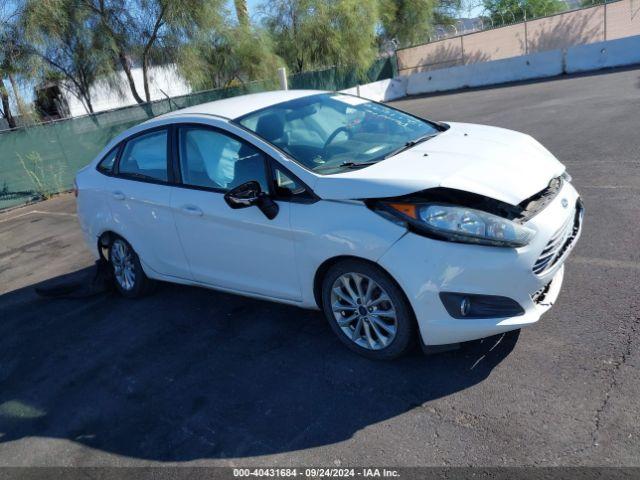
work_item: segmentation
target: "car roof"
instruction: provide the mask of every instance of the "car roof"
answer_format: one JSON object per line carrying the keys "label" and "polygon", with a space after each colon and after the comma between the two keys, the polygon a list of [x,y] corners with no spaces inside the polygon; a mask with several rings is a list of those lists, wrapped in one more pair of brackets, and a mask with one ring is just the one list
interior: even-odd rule
{"label": "car roof", "polygon": [[280,103],[295,99],[327,92],[318,90],[278,90],[274,91],[264,92],[238,96],[201,104],[167,113],[155,119],[175,117],[187,115],[214,115],[233,120],[255,111]]}

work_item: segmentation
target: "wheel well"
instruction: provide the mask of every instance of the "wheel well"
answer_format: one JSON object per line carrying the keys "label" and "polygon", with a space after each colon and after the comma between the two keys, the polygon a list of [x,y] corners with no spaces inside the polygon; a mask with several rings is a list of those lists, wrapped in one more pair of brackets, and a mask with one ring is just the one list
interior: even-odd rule
{"label": "wheel well", "polygon": [[123,238],[114,232],[110,231],[104,231],[98,238],[97,245],[99,254],[103,260],[108,260],[108,251],[109,247],[113,241],[117,238]]}
{"label": "wheel well", "polygon": [[342,261],[349,260],[353,260],[369,264],[385,273],[396,285],[405,297],[413,315],[413,309],[403,289],[391,274],[385,269],[377,263],[357,256],[342,255],[325,260],[318,268],[314,277],[313,290],[315,302],[322,311],[322,298],[321,293],[323,279],[328,270],[334,265]]}
{"label": "wheel well", "polygon": [[321,310],[323,310],[321,292],[322,284],[324,277],[329,269],[334,265],[345,260],[354,260],[367,263],[385,273],[392,282],[396,285],[406,301],[413,325],[417,336],[417,340],[421,346],[424,346],[420,330],[413,306],[409,300],[403,288],[389,272],[377,263],[360,257],[345,255],[331,258],[324,261],[317,270],[314,279],[314,296],[316,303]]}

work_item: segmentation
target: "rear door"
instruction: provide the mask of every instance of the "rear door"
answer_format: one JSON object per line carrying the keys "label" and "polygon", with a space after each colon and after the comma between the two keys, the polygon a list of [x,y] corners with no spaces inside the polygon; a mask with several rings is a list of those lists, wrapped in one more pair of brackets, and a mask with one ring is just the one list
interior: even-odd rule
{"label": "rear door", "polygon": [[127,139],[121,147],[113,176],[110,180],[107,195],[117,232],[127,240],[138,254],[145,266],[163,275],[185,278],[190,278],[190,272],[176,232],[171,205],[172,186],[170,184],[169,154],[171,146],[169,142],[170,126],[141,132]]}
{"label": "rear door", "polygon": [[289,300],[297,300],[301,298],[289,218],[289,202],[279,202],[279,214],[270,221],[257,207],[231,209],[223,199],[225,192],[252,179],[259,182],[263,191],[269,192],[271,175],[267,168],[269,159],[262,151],[226,130],[203,125],[182,125],[176,131],[177,154],[179,165],[177,174],[180,178],[181,186],[176,188],[172,198],[176,227],[195,280],[215,286]]}

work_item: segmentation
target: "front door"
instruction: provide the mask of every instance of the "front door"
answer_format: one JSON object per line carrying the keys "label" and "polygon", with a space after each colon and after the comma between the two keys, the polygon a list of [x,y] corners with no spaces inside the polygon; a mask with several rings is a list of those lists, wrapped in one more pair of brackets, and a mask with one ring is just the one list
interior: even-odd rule
{"label": "front door", "polygon": [[279,214],[271,221],[256,207],[230,209],[223,197],[228,190],[251,180],[259,182],[263,191],[269,191],[266,156],[260,151],[227,131],[206,126],[180,126],[177,135],[180,172],[182,186],[175,188],[172,197],[172,205],[177,230],[194,279],[200,282],[220,287],[290,300],[299,300],[301,296],[295,261],[288,202],[279,202]]}

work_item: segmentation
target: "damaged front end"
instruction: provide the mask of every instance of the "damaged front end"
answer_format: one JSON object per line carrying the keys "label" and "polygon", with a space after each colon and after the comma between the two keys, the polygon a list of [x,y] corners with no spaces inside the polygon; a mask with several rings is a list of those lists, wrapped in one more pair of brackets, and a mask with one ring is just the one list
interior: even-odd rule
{"label": "damaged front end", "polygon": [[366,205],[372,210],[393,222],[404,226],[413,232],[436,239],[457,242],[503,247],[520,247],[528,244],[537,232],[524,224],[547,206],[557,195],[561,189],[564,181],[563,177],[556,177],[551,180],[546,188],[516,205],[511,204],[475,193],[443,187],[431,188],[404,196],[366,200]]}

